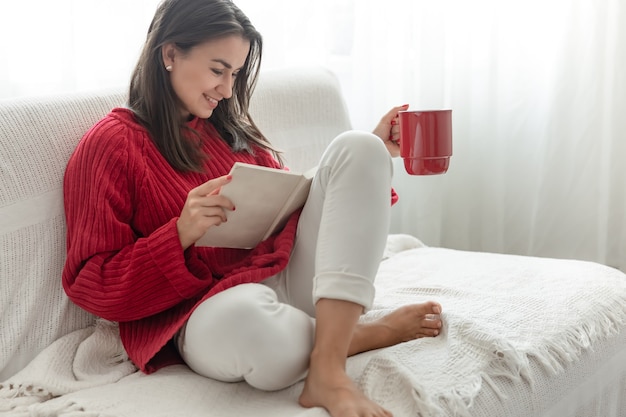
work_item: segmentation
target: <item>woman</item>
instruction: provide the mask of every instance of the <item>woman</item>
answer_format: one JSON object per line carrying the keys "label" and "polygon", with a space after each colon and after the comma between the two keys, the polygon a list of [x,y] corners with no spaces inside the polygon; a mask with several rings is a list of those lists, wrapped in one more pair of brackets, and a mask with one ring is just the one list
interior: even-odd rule
{"label": "woman", "polygon": [[198,374],[224,381],[246,381],[257,389],[278,390],[305,378],[300,404],[305,407],[324,406],[332,416],[390,416],[388,412],[365,397],[344,372],[347,356],[425,336],[436,336],[442,323],[428,318],[442,310],[436,302],[404,306],[373,323],[358,324],[359,316],[372,305],[374,294],[373,280],[385,245],[389,222],[392,157],[398,154],[397,107],[385,114],[373,133],[347,132],[334,139],[322,158],[305,207],[291,217],[284,229],[249,251],[193,245],[208,229],[226,221],[226,213],[237,208],[217,191],[232,179],[226,174],[237,160],[281,169],[280,158],[248,114],[248,103],[258,74],[263,40],[243,13],[229,0],[165,0],[156,12],[130,84],[128,108],[116,108],[87,132],[72,156],[65,174],[65,205],[68,230],[68,255],[63,274],[64,290],[76,304],[98,316],[119,322],[121,339],[130,358],[146,374],[182,360]]}

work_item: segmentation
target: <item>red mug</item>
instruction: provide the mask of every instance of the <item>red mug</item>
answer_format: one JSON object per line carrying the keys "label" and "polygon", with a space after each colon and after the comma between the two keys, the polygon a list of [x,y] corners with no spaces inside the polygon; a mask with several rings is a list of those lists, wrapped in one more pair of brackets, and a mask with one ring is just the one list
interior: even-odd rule
{"label": "red mug", "polygon": [[412,175],[426,175],[443,174],[448,170],[450,158],[452,154],[452,125],[451,116],[452,110],[442,110],[416,111],[408,110],[399,112],[400,134],[400,155],[404,161],[405,170]]}

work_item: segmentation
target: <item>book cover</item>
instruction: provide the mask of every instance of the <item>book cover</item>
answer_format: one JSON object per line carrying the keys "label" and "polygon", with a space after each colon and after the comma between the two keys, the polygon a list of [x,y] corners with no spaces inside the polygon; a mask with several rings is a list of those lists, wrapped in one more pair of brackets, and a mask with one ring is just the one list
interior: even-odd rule
{"label": "book cover", "polygon": [[226,212],[228,221],[210,228],[201,239],[196,242],[196,246],[206,246],[240,248],[252,248],[282,228],[292,213],[303,206],[307,198],[314,173],[316,168],[300,173],[237,162],[233,166],[230,172],[233,178],[231,182],[221,188],[220,194],[230,198],[237,210]]}

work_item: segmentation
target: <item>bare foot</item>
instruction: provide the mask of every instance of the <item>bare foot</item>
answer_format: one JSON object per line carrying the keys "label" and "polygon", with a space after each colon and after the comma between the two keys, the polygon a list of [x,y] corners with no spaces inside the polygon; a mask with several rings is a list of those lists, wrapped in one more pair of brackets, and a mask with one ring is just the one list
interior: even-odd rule
{"label": "bare foot", "polygon": [[362,307],[356,304],[340,300],[320,299],[316,305],[317,316],[316,343],[310,358],[309,370],[299,402],[304,407],[324,407],[332,417],[392,417],[391,413],[365,396],[345,373],[346,347],[348,356],[374,349],[393,345],[418,338],[438,335],[442,325],[440,317],[441,307],[438,303],[430,301],[401,307],[373,322],[358,324],[357,320],[362,311]]}
{"label": "bare foot", "polygon": [[422,303],[414,304],[401,307],[386,315],[375,322],[383,326],[389,330],[392,344],[408,341],[423,337],[433,337],[438,335],[442,326],[442,322],[440,316],[442,310],[441,305],[432,301]]}
{"label": "bare foot", "polygon": [[318,406],[326,409],[332,417],[392,417],[391,413],[366,397],[356,386],[340,367],[333,367],[321,361],[317,361],[312,357],[309,371],[299,402],[301,406],[309,408]]}
{"label": "bare foot", "polygon": [[374,349],[383,348],[423,337],[435,337],[441,332],[442,322],[439,315],[442,310],[440,304],[431,301],[423,303],[414,304],[401,307],[374,321],[366,323],[358,323],[349,347],[348,356],[353,355]]}

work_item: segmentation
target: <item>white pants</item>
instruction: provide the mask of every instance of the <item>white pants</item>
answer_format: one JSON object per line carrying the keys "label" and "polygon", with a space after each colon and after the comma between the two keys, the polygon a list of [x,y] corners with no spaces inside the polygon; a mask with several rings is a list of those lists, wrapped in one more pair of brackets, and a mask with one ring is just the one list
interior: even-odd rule
{"label": "white pants", "polygon": [[210,298],[197,307],[179,334],[176,341],[181,356],[191,369],[204,376],[227,382],[246,381],[252,386],[266,390],[282,389],[300,380],[306,375],[310,353],[314,344],[315,304],[320,298],[345,300],[360,304],[366,310],[371,307],[374,296],[374,279],[383,253],[389,226],[391,180],[393,168],[390,156],[381,139],[370,133],[353,131],[341,134],[333,140],[322,157],[299,221],[294,247],[287,268],[260,284],[243,284],[224,291]]}

